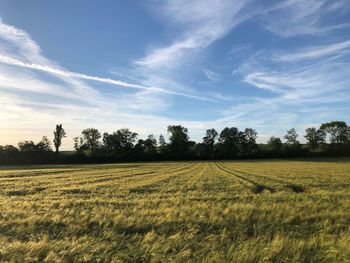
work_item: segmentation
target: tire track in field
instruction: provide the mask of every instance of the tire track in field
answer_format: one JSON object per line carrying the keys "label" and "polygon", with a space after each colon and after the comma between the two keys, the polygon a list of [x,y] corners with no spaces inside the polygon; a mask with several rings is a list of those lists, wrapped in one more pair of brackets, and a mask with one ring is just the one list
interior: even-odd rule
{"label": "tire track in field", "polygon": [[197,170],[197,166],[201,165],[199,163],[195,164],[191,163],[191,164],[175,171],[172,171],[165,175],[161,175],[154,180],[150,182],[147,181],[140,184],[136,186],[132,186],[128,189],[130,193],[136,193],[153,192],[158,191],[156,190],[160,188],[160,186],[168,183],[175,178],[180,176],[184,176],[187,172],[191,177],[191,173]]}
{"label": "tire track in field", "polygon": [[[72,173],[66,176],[59,176],[51,177],[49,174],[47,177],[33,178],[22,180],[22,178],[18,178],[15,182],[5,183],[0,181],[0,185],[7,188],[12,188],[25,187],[29,185],[34,186],[50,186],[50,188],[53,188],[65,185],[73,185],[79,183],[81,184],[82,180],[85,180],[89,178],[100,177],[106,177],[111,175],[111,173],[105,173],[96,176],[96,170],[88,173],[82,173],[69,171]],[[117,171],[123,174],[130,172],[130,171],[125,170]],[[134,169],[133,171],[138,171]]]}
{"label": "tire track in field", "polygon": [[234,173],[239,174],[242,176],[251,176],[257,179],[258,178],[262,178],[273,183],[277,183],[281,185],[281,188],[285,188],[294,192],[299,193],[304,191],[305,190],[303,186],[299,184],[296,184],[292,182],[264,175],[252,173],[240,170],[235,168],[225,166],[228,167],[226,168],[232,170]]}
{"label": "tire track in field", "polygon": [[[24,177],[13,177],[8,179],[2,178],[0,180],[0,185],[11,185],[11,182],[18,186],[18,184],[25,184],[30,182],[34,182],[42,184],[48,183],[52,184],[53,181],[56,182],[68,181],[74,183],[74,181],[82,180],[81,179],[82,174],[85,178],[83,179],[96,176],[96,168],[90,169],[73,169],[75,170],[70,169],[57,173],[42,173],[41,176],[31,176],[31,175]],[[112,170],[123,172],[127,172],[128,171],[122,168],[116,168]],[[111,174],[110,171],[107,171],[102,174],[102,176],[107,176],[105,175]],[[110,170],[111,168],[105,169]],[[137,169],[133,169],[134,171]],[[64,174],[69,173],[66,175]]]}
{"label": "tire track in field", "polygon": [[116,180],[124,177],[131,176],[136,176],[148,173],[154,172],[154,169],[150,168],[147,168],[142,171],[139,169],[125,170],[109,171],[108,173],[96,174],[96,172],[88,174],[79,174],[74,178],[70,178],[70,180],[65,180],[59,184],[58,183],[59,186],[70,185],[80,185],[91,184]]}
{"label": "tire track in field", "polygon": [[245,171],[235,168],[234,168],[230,166],[226,166],[227,168],[232,170],[233,171],[237,173],[244,174],[242,175],[254,176],[255,178],[260,177],[261,177],[275,183],[286,184],[290,183],[290,182],[280,179],[270,177],[270,176],[259,174],[249,172]]}
{"label": "tire track in field", "polygon": [[152,179],[151,182],[147,181],[147,180],[142,182],[138,185],[136,186],[142,186],[156,184],[162,182],[164,182],[169,179],[175,177],[179,176],[183,176],[185,172],[186,173],[191,172],[199,165],[191,163],[189,164],[176,169],[171,169],[168,174],[164,174],[164,171],[161,171],[161,173],[159,173],[159,176],[150,178]]}
{"label": "tire track in field", "polygon": [[174,176],[170,178],[168,182],[166,182],[167,184],[166,188],[161,188],[163,184],[158,184],[157,187],[161,189],[161,192],[172,193],[186,193],[190,191],[197,190],[194,185],[198,184],[198,179],[203,177],[204,174],[208,167],[208,163],[196,163],[193,168],[184,174],[179,174],[179,176]]}
{"label": "tire track in field", "polygon": [[250,187],[240,180],[237,180],[237,178],[233,177],[229,174],[227,172],[223,171],[216,166],[216,163],[205,163],[206,169],[202,173],[200,177],[198,177],[198,182],[192,185],[200,191],[211,192],[219,192],[223,191],[232,193],[233,188],[235,190],[240,189],[243,184],[243,190]]}
{"label": "tire track in field", "polygon": [[[86,171],[90,172],[90,173],[96,170],[100,170],[100,167],[94,166],[93,167],[71,168],[73,167],[64,168],[48,169],[50,168],[42,169],[36,169],[30,170],[24,169],[20,169],[17,171],[10,171],[10,173],[2,172],[0,174],[0,181],[3,180],[13,178],[12,180],[16,180],[16,178],[28,179],[36,177],[53,175],[57,174],[66,173],[72,173]],[[110,166],[112,167],[104,167],[103,170],[113,170],[117,169],[124,170],[128,167],[119,166],[121,167],[115,166],[116,167]],[[133,167],[131,168],[137,168],[135,167],[137,166]],[[58,178],[60,177],[55,177]]]}
{"label": "tire track in field", "polygon": [[[127,169],[119,168],[109,169],[112,171],[107,171],[103,170],[102,173],[98,173],[96,170],[90,171],[87,173],[75,173],[68,176],[56,177],[54,178],[57,179],[65,179],[63,180],[57,180],[56,186],[60,185],[75,184],[92,183],[101,179],[106,178],[104,179],[109,178],[113,179],[115,178],[119,178],[125,174],[146,172],[155,170],[154,167],[150,166],[146,166],[141,171],[141,169],[137,167],[134,169]],[[46,180],[42,180],[41,183],[47,183],[47,182],[51,183],[52,181],[52,177],[48,177],[50,178],[46,178]]]}
{"label": "tire track in field", "polygon": [[[162,175],[170,170],[172,172],[176,172],[180,169],[186,168],[191,165],[182,164],[179,168],[179,166],[175,164],[169,168],[165,169],[164,168],[157,171],[150,171],[152,167],[147,167],[149,168],[147,172],[143,172],[135,173],[131,174],[126,171],[129,174],[125,174],[121,178],[120,176],[116,176],[109,178],[109,180],[101,183],[91,184],[90,180],[88,181],[78,182],[74,184],[70,183],[70,182],[62,184],[62,182],[57,183],[54,185],[41,185],[45,190],[49,190],[56,194],[51,196],[57,201],[61,199],[61,196],[66,196],[65,194],[70,194],[89,195],[93,193],[97,188],[112,188],[116,186],[116,184],[110,183],[118,180],[117,184],[128,182],[122,179],[128,180],[128,178],[133,178],[130,180],[134,180],[135,176],[140,176],[142,180],[142,178],[147,178],[151,174],[157,174]],[[35,188],[35,185],[29,185],[27,184],[25,188],[19,189],[22,193],[28,193],[22,195],[26,195],[31,193],[30,189]],[[80,174],[79,180],[83,180],[85,174]],[[16,190],[11,188],[6,190],[8,191]],[[173,168],[177,166],[177,170]],[[66,186],[69,185],[69,187]]]}
{"label": "tire track in field", "polygon": [[[81,173],[76,170],[72,171],[71,170],[67,171],[73,173],[68,175],[61,178],[56,176],[52,178],[49,173],[45,178],[40,177],[40,179],[37,177],[29,178],[26,180],[22,181],[23,178],[18,178],[15,183],[5,184],[0,184],[7,191],[14,191],[14,190],[27,192],[31,189],[37,188],[39,187],[43,190],[49,189],[54,190],[58,190],[67,186],[72,186],[69,188],[79,188],[83,185],[89,184],[97,182],[113,180],[118,180],[122,178],[138,176],[142,176],[148,174],[153,174],[159,171],[154,171],[154,167],[150,166],[146,166],[143,173],[139,168],[133,169],[131,170],[135,173],[130,174],[130,170],[117,167],[117,169],[113,171],[106,171],[108,172],[101,175],[97,174],[95,169],[91,171],[87,169],[88,173]],[[166,169],[167,170],[172,169],[176,165],[171,165],[171,167]],[[163,168],[161,171],[165,169],[161,165],[158,165],[157,168]],[[95,177],[103,177],[96,180]],[[110,172],[116,172],[119,174],[114,174]],[[93,180],[87,180],[86,176],[87,177]]]}
{"label": "tire track in field", "polygon": [[[177,172],[178,170],[185,169],[189,166],[185,164],[176,169],[173,167],[167,169],[163,169],[156,171],[151,171],[132,174],[128,174],[121,176],[107,178],[110,180],[106,180],[102,182],[98,182],[93,184],[90,182],[85,182],[76,184],[71,187],[72,188],[78,188],[89,190],[97,190],[95,189],[101,190],[105,188],[109,188],[117,186],[116,185],[120,186],[120,185],[134,180],[136,176],[138,180],[146,179],[150,177],[150,175],[154,175],[155,176],[151,178],[157,178],[167,172],[170,171],[170,173]],[[68,189],[63,187],[64,189],[61,187],[55,189],[59,190],[66,190]],[[88,185],[88,187],[83,187],[81,188],[81,186],[86,186],[84,185]],[[126,189],[125,186],[122,188]]]}
{"label": "tire track in field", "polygon": [[[332,185],[333,187],[337,187],[338,185],[341,187],[346,187],[350,185],[350,184],[339,184],[333,183],[329,181],[325,180],[321,183],[311,183],[307,182],[303,184],[294,183],[294,179],[298,180],[303,179],[312,180],[310,181],[315,181],[315,176],[301,176],[293,175],[293,177],[289,177],[289,180],[284,180],[265,175],[257,174],[240,170],[239,170],[235,168],[236,169],[232,169],[235,170],[241,173],[258,177],[263,177],[271,181],[273,181],[277,182],[281,184],[285,187],[291,190],[291,186],[297,186],[304,187],[304,185],[307,185],[307,187],[318,187],[327,186],[325,187]],[[316,181],[321,181],[318,177]]]}
{"label": "tire track in field", "polygon": [[[164,173],[172,173],[180,171],[186,169],[192,165],[190,164],[183,164],[179,166],[177,165],[175,165],[169,168],[165,169],[160,169],[156,171],[152,170],[150,174],[152,173],[155,176],[152,176],[152,178],[156,178],[160,176],[163,176]],[[132,175],[126,175],[121,178],[118,178],[118,180],[114,180],[112,181],[117,181],[123,183],[134,181],[134,176]],[[147,175],[145,176],[140,177],[142,178],[137,178],[142,180],[143,179],[148,180],[146,179],[151,178]],[[119,180],[119,179],[123,179],[124,180]]]}
{"label": "tire track in field", "polygon": [[250,183],[253,186],[249,188],[251,189],[253,193],[260,193],[264,191],[265,189],[270,191],[272,193],[277,191],[272,187],[264,184],[263,184],[251,179],[249,179],[243,176],[232,171],[231,169],[220,163],[218,163],[216,164],[218,168],[234,176],[239,180],[241,180],[242,184],[248,185],[248,188]]}
{"label": "tire track in field", "polygon": [[[19,185],[25,185],[29,183],[38,183],[43,184],[57,185],[57,183],[61,183],[64,182],[69,183],[73,183],[76,181],[81,181],[81,179],[82,175],[84,179],[91,178],[92,178],[96,175],[96,171],[91,172],[87,173],[83,173],[76,171],[68,171],[65,173],[70,173],[66,176],[62,175],[56,176],[51,176],[51,173],[46,176],[40,176],[40,178],[36,177],[27,177],[15,178],[7,180],[0,180],[0,185],[7,186],[14,185],[18,186]],[[112,174],[110,173],[104,173],[100,175],[97,177],[101,177],[106,176]],[[128,172],[126,171],[120,171],[123,172]],[[52,184],[52,182],[56,183]]]}
{"label": "tire track in field", "polygon": [[218,169],[228,174],[233,175],[236,179],[236,181],[245,187],[250,189],[252,183],[228,171],[219,165],[219,163],[217,163],[215,164]]}
{"label": "tire track in field", "polygon": [[[71,172],[71,170],[58,170],[54,171],[35,171],[27,173],[27,172],[14,173],[2,175],[0,175],[0,181],[8,179],[7,181],[14,181],[18,178],[24,179],[37,177],[40,176],[47,176],[53,174],[58,174]],[[88,169],[80,169],[78,170],[73,170],[74,172],[77,171],[77,172],[86,170]]]}

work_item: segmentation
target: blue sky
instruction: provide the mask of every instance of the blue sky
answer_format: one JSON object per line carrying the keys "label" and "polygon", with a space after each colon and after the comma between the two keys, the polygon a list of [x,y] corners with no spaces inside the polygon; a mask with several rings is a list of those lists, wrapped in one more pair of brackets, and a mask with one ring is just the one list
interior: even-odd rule
{"label": "blue sky", "polygon": [[295,127],[302,136],[306,127],[317,126],[321,123],[332,120],[350,121],[350,1],[303,0],[271,1],[237,0],[181,0],[89,1],[1,0],[0,8],[0,144],[17,144],[19,140],[29,139],[37,141],[44,135],[52,137],[52,131],[56,123],[62,123],[68,135],[64,142],[63,149],[72,148],[72,138],[79,135],[82,129],[91,127],[110,132],[120,128],[127,127],[144,137],[148,134],[166,134],[166,126],[172,124],[181,124],[188,127],[191,139],[200,140],[207,128],[221,129],[228,126],[257,128],[260,143],[272,135],[283,136],[288,128]]}

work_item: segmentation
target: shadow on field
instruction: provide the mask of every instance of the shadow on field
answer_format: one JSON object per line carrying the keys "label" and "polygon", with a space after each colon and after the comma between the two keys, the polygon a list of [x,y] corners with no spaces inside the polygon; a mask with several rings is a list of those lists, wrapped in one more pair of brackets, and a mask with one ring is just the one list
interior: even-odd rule
{"label": "shadow on field", "polygon": [[295,184],[290,184],[285,186],[290,189],[294,192],[297,193],[301,193],[305,191],[305,188],[303,186]]}
{"label": "shadow on field", "polygon": [[271,193],[274,193],[275,191],[276,190],[271,187],[265,185],[259,184],[255,184],[251,187],[251,191],[255,194],[259,194],[263,193],[266,189],[267,190]]}
{"label": "shadow on field", "polygon": [[42,192],[43,191],[47,189],[44,187],[35,187],[33,188],[27,190],[27,189],[16,190],[8,191],[5,193],[9,196],[22,196],[31,195]]}

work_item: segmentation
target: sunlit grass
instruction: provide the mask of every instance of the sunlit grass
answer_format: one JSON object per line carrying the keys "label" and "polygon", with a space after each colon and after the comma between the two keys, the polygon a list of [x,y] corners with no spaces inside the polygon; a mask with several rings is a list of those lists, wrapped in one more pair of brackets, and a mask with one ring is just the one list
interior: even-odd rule
{"label": "sunlit grass", "polygon": [[350,262],[350,161],[316,162],[276,161],[149,163],[102,165],[85,165],[0,169],[0,262],[7,262],[226,262]]}

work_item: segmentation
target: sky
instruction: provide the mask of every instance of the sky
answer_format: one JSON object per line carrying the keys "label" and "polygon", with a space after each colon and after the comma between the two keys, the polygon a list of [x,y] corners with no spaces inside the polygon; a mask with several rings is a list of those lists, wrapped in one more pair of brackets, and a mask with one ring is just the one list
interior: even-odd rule
{"label": "sky", "polygon": [[127,1],[99,0],[22,1],[18,0],[0,0],[0,145],[11,144],[16,145],[21,140],[33,140],[37,142],[45,135],[52,139],[55,125],[62,123],[68,135],[63,141],[62,149],[72,149],[73,137],[79,136],[83,129],[93,127],[103,132],[112,132],[121,128],[129,128],[143,138],[150,134],[166,134],[166,126],[180,124],[188,128],[191,140],[200,141],[207,128],[215,128],[220,132],[224,127],[253,128],[259,133],[258,142],[265,142],[272,135],[283,137],[287,129],[297,128],[301,142],[306,127],[318,127],[321,123],[333,120],[350,121],[350,0],[280,0],[276,1],[240,0],[134,0]]}

